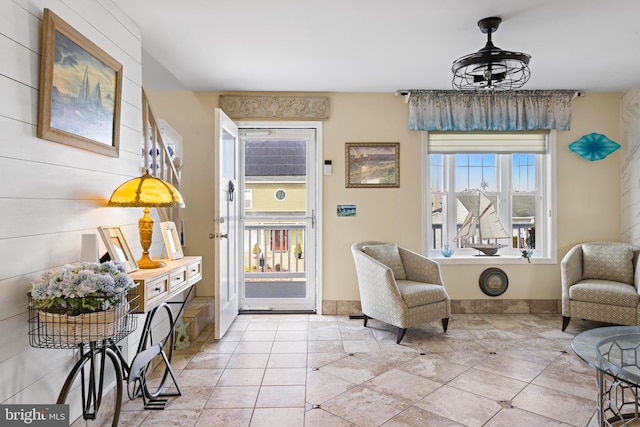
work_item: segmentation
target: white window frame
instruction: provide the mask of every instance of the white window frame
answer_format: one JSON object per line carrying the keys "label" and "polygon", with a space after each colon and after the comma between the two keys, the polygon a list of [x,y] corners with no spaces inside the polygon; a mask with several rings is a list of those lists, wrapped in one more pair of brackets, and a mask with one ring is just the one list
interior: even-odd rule
{"label": "white window frame", "polygon": [[[556,131],[552,130],[547,137],[547,154],[536,154],[536,187],[543,189],[536,204],[536,237],[540,236],[545,243],[542,248],[537,244],[530,262],[536,264],[557,264],[557,235],[556,190]],[[422,132],[423,172],[423,233],[423,253],[445,264],[517,264],[526,263],[519,250],[511,248],[511,243],[499,251],[500,257],[482,256],[476,256],[478,251],[470,248],[456,249],[452,257],[447,258],[442,255],[440,249],[432,249],[432,209],[431,204],[432,198],[430,182],[430,166],[428,138],[428,132]],[[510,218],[511,208],[511,197],[507,197],[508,201],[502,199],[511,194],[512,190],[505,182],[510,182],[510,177],[502,177],[498,174],[498,182],[500,197],[499,210],[498,215],[503,218]],[[500,165],[499,169],[511,171],[511,156],[507,155],[499,158]],[[450,215],[443,219],[443,228],[447,229],[456,228],[456,217]],[[444,177],[444,184],[447,189],[455,171],[449,164],[448,175]],[[448,212],[455,212],[455,197],[446,197]],[[455,162],[453,154],[449,162]],[[443,167],[448,160],[443,159]],[[512,223],[509,219],[509,230]]]}

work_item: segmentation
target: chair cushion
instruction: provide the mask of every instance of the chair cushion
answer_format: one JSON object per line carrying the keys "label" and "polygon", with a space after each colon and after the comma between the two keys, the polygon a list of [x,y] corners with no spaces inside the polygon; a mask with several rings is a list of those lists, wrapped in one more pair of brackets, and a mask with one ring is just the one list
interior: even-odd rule
{"label": "chair cushion", "polygon": [[583,257],[583,279],[598,279],[607,280],[629,284],[633,284],[633,250],[631,246],[625,244],[611,243],[586,243],[582,245]]}
{"label": "chair cushion", "polygon": [[616,306],[637,307],[640,301],[640,297],[635,287],[622,283],[605,280],[590,279],[581,281],[569,288],[569,295],[571,300],[612,305]]}
{"label": "chair cushion", "polygon": [[400,280],[396,282],[399,290],[405,302],[409,308],[441,301],[445,300],[447,296],[445,288],[440,285],[430,284],[406,280]]}
{"label": "chair cushion", "polygon": [[388,244],[374,245],[367,245],[363,247],[363,251],[368,255],[392,269],[394,276],[396,280],[402,280],[406,279],[406,275],[398,249],[397,244],[393,243]]}

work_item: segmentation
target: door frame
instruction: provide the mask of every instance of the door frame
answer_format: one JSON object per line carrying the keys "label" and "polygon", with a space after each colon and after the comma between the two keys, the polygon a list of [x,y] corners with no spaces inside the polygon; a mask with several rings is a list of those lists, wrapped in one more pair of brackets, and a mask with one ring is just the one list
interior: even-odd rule
{"label": "door frame", "polygon": [[[320,121],[235,121],[239,131],[246,128],[255,129],[272,129],[276,128],[289,129],[315,129],[316,135],[316,155],[315,199],[316,213],[315,211],[316,255],[316,267],[315,271],[316,297],[315,305],[317,314],[322,314],[322,302],[323,288],[322,275],[323,267],[322,260],[323,214],[322,196],[323,176],[322,172],[323,170],[322,127],[323,123]],[[244,192],[244,180],[242,180],[242,189]],[[239,272],[241,278],[244,273]],[[243,173],[244,169],[241,165],[241,170]]]}

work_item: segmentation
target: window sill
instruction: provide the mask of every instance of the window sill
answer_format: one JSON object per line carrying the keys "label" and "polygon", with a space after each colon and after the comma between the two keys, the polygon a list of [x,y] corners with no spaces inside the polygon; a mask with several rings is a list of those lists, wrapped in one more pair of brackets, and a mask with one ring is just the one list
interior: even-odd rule
{"label": "window sill", "polygon": [[556,260],[551,258],[534,257],[530,259],[531,263],[528,263],[526,259],[521,256],[515,255],[502,255],[502,254],[495,256],[480,256],[468,254],[455,254],[450,257],[437,256],[429,257],[442,265],[455,264],[461,265],[464,264],[474,265],[479,264],[520,264],[524,265],[543,264],[557,264]]}

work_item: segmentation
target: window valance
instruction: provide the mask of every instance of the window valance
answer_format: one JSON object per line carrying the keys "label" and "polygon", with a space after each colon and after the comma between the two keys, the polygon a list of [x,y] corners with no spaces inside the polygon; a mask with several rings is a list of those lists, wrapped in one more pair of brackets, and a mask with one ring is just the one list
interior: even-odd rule
{"label": "window valance", "polygon": [[491,92],[442,91],[436,90],[409,91],[409,129],[420,131],[518,131],[547,129],[570,130],[572,101],[579,92],[572,90],[544,90]]}

